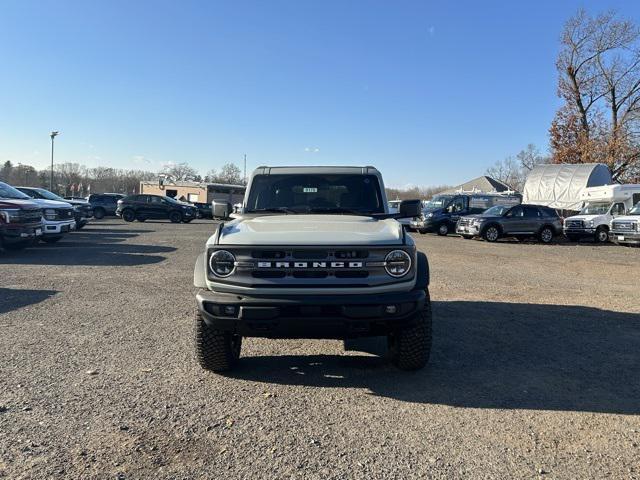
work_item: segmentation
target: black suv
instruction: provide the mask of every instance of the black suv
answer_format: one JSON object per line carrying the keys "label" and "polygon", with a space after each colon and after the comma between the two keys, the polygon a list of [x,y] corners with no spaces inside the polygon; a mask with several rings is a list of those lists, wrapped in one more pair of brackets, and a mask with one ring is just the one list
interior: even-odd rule
{"label": "black suv", "polygon": [[90,204],[85,200],[78,200],[63,198],[45,189],[33,187],[14,187],[32,198],[59,201],[68,203],[73,207],[74,213],[74,218],[76,222],[76,229],[78,230],[84,227],[88,223],[90,218],[92,215],[92,210]]}
{"label": "black suv", "polygon": [[172,223],[177,223],[181,222],[188,223],[197,217],[198,212],[197,208],[191,205],[177,201],[170,197],[140,194],[142,195],[132,195],[118,201],[116,212],[116,216],[121,216],[125,221],[130,222],[136,220],[143,222],[148,219],[169,219]]}
{"label": "black suv", "polygon": [[478,215],[460,217],[456,227],[456,232],[464,238],[468,239],[479,236],[490,242],[494,242],[503,237],[511,237],[521,240],[531,237],[535,237],[543,243],[550,243],[555,236],[562,233],[562,221],[555,210],[548,207],[533,205],[519,205],[511,207],[497,205]]}
{"label": "black suv", "polygon": [[112,216],[116,215],[117,201],[125,197],[123,194],[111,193],[105,193],[101,194],[93,194],[89,195],[88,200],[92,208],[94,218],[101,219],[108,215]]}

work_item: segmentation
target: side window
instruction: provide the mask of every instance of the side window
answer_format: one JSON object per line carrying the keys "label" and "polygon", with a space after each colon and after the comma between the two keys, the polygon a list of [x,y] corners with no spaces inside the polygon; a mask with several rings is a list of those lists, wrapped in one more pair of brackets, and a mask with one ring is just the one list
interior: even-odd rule
{"label": "side window", "polygon": [[615,204],[614,204],[611,210],[611,214],[614,215],[624,215],[625,213],[625,207],[624,203],[617,203]]}
{"label": "side window", "polygon": [[508,212],[506,216],[511,218],[518,217],[522,217],[524,216],[524,212],[523,207],[518,206],[513,208]]}
{"label": "side window", "polygon": [[449,207],[448,210],[450,213],[454,213],[459,212],[464,210],[465,206],[465,198],[463,197],[455,197]]}
{"label": "side window", "polygon": [[537,208],[533,207],[524,207],[524,216],[528,218],[536,218],[540,216],[539,210]]}
{"label": "side window", "polygon": [[162,204],[163,203],[163,199],[161,197],[153,196],[149,196],[149,203],[156,205]]}

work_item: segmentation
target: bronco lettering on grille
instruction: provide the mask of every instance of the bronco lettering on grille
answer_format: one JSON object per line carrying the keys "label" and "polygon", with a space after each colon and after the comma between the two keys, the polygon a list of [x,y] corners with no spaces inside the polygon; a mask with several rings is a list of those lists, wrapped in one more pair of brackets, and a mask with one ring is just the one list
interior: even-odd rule
{"label": "bronco lettering on grille", "polygon": [[305,261],[293,261],[295,262],[283,261],[272,262],[268,261],[260,261],[256,263],[258,268],[292,268],[296,269],[315,268],[332,268],[336,269],[341,268],[363,268],[363,261],[347,261],[349,262],[337,261],[328,262],[326,261],[313,261],[309,262]]}

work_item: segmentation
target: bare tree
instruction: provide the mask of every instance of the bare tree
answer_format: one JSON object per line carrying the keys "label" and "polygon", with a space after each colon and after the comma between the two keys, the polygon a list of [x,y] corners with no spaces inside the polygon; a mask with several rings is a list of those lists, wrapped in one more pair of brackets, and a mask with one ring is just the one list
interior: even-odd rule
{"label": "bare tree", "polygon": [[494,165],[487,169],[486,174],[508,185],[513,189],[517,191],[522,191],[528,173],[537,165],[551,162],[550,158],[542,155],[536,146],[532,144],[528,144],[526,148],[522,150],[514,157],[509,156],[503,160],[497,161]]}
{"label": "bare tree", "polygon": [[213,183],[221,183],[238,185],[243,183],[242,174],[240,168],[236,165],[232,163],[228,163],[223,165],[219,173],[215,169],[211,169],[205,176],[205,181]]}
{"label": "bare tree", "polygon": [[197,181],[200,177],[197,171],[192,167],[185,162],[180,163],[172,163],[165,166],[161,172],[163,174],[169,176],[172,180],[177,181]]}
{"label": "bare tree", "polygon": [[550,129],[551,144],[554,163],[574,163],[603,162],[611,168],[614,179],[625,180],[638,175],[640,156],[640,30],[633,22],[619,18],[613,11],[591,17],[582,9],[566,23],[561,39],[561,48],[556,65],[559,73],[558,94],[566,103],[558,110]]}

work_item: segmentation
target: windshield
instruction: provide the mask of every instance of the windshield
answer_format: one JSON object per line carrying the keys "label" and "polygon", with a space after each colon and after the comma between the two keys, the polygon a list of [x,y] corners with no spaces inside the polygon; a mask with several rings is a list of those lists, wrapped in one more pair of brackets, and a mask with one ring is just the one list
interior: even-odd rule
{"label": "windshield", "polygon": [[352,213],[359,214],[386,213],[377,177],[373,175],[323,174],[276,174],[274,175],[258,175],[253,178],[250,189],[245,213],[272,211],[288,213]]}
{"label": "windshield", "polygon": [[640,215],[640,202],[639,202],[627,213],[630,215]]}
{"label": "windshield", "polygon": [[453,197],[448,195],[436,195],[430,200],[426,204],[423,211],[430,211],[446,207],[447,205]]}
{"label": "windshield", "polygon": [[580,214],[589,215],[597,215],[606,214],[609,210],[611,203],[597,202],[587,202],[583,208],[580,212]]}
{"label": "windshield", "polygon": [[65,201],[64,199],[57,195],[51,192],[44,189],[34,188],[33,190],[37,192],[40,196],[46,199],[51,200],[61,201]]}
{"label": "windshield", "polygon": [[485,210],[482,214],[482,216],[494,216],[498,217],[503,216],[504,213],[511,208],[511,206],[497,205]]}
{"label": "windshield", "polygon": [[31,197],[8,185],[4,183],[0,182],[0,198],[5,199],[25,199],[29,200]]}

